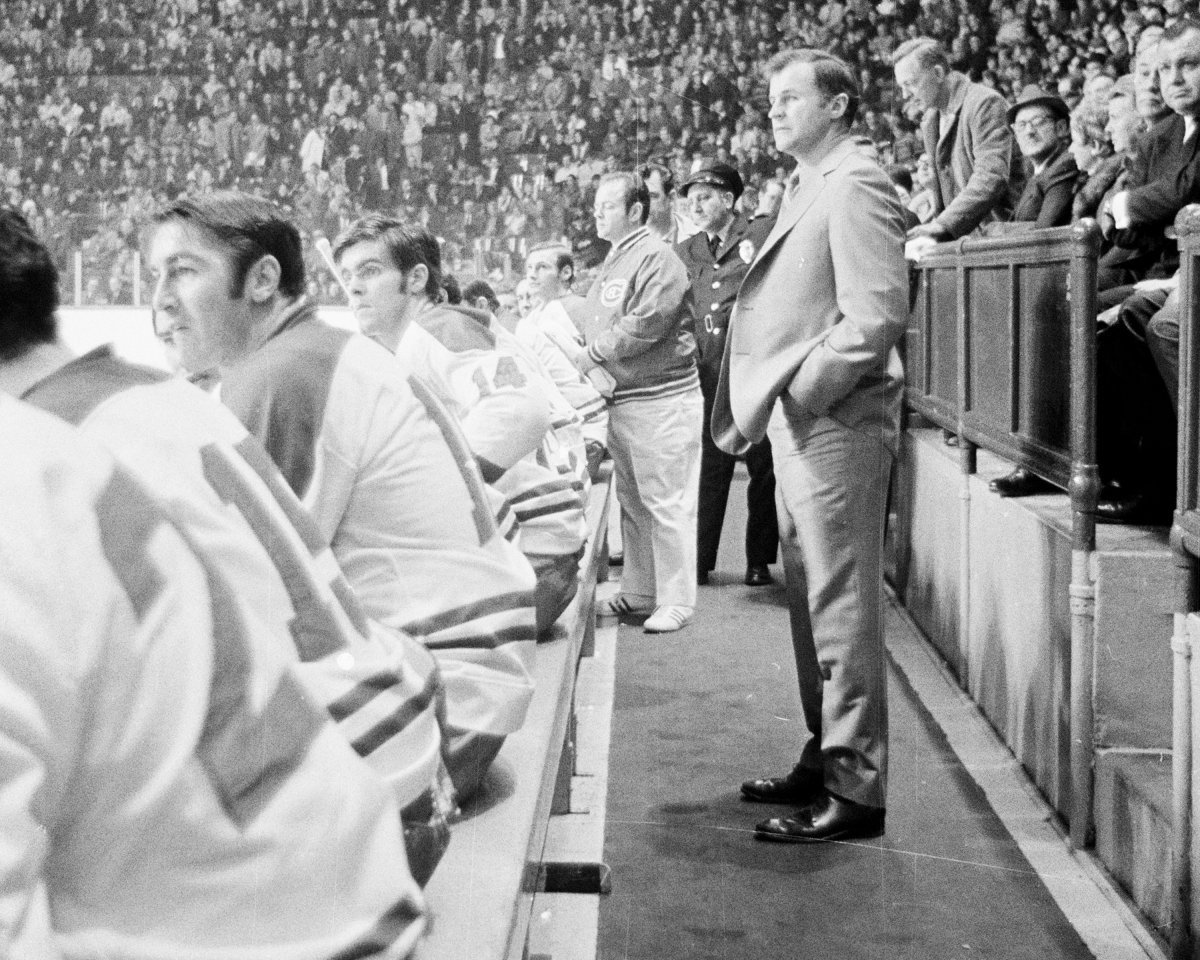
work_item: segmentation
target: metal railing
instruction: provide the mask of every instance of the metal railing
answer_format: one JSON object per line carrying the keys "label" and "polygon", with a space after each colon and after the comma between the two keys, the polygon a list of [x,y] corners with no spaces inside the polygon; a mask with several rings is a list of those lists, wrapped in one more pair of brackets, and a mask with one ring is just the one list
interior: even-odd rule
{"label": "metal railing", "polygon": [[[1072,506],[1071,653],[1070,689],[1071,841],[1079,849],[1093,844],[1093,656],[1094,587],[1090,567],[1095,544],[1095,512],[1099,486],[1095,449],[1096,296],[1100,230],[1094,221],[1000,238],[966,239],[937,246],[917,264],[917,293],[906,344],[908,408],[957,436],[961,471],[960,520],[962,543],[968,543],[970,527],[970,476],[976,472],[977,447],[989,450],[1069,491]],[[961,551],[959,577],[960,625],[971,622],[969,552]]]}

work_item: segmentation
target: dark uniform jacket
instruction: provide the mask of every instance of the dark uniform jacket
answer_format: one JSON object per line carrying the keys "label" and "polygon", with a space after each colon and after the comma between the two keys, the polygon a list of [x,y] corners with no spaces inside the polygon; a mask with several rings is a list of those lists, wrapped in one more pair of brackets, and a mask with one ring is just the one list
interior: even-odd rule
{"label": "dark uniform jacket", "polygon": [[770,231],[775,218],[763,217],[748,221],[740,214],[736,214],[714,258],[710,252],[707,233],[701,231],[675,246],[675,251],[686,266],[691,287],[695,314],[695,330],[702,390],[707,396],[716,388],[730,315],[741,283],[755,254]]}

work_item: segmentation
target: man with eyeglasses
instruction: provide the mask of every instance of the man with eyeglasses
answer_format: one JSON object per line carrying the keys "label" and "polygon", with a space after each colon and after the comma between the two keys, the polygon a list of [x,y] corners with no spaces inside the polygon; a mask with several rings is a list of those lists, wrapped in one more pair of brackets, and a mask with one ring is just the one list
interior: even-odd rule
{"label": "man with eyeglasses", "polygon": [[[1019,230],[1060,226],[1070,224],[1075,190],[1080,171],[1072,154],[1067,148],[1069,140],[1069,109],[1064,101],[1034,85],[1027,85],[1009,113],[1019,150],[1030,166],[1026,184],[1014,211],[1011,224],[997,225],[997,229],[1009,228]],[[989,482],[989,489],[1003,497],[1013,497],[1051,491],[1055,488],[1037,475],[1021,467]]]}
{"label": "man with eyeglasses", "polygon": [[574,359],[582,374],[601,366],[614,380],[609,417],[608,446],[614,465],[624,547],[623,592],[598,607],[601,616],[648,616],[643,627],[650,633],[677,631],[691,621],[696,599],[696,520],[703,403],[699,386],[689,284],[686,268],[670,246],[652,235],[647,225],[651,196],[643,179],[632,172],[612,172],[601,177],[594,208],[597,235],[613,244],[578,315],[588,347]]}
{"label": "man with eyeglasses", "polygon": [[1029,166],[1026,184],[1013,212],[1012,222],[1031,223],[1036,229],[1070,224],[1073,197],[1079,171],[1073,156],[1067,148],[1069,140],[1069,108],[1065,102],[1035,85],[1027,85],[1017,103],[1008,112],[1019,150]]}

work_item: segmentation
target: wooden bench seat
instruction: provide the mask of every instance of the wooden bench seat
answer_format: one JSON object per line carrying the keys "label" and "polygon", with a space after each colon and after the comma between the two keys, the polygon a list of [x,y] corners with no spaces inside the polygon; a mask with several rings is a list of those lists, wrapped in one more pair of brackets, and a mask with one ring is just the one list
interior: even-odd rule
{"label": "wooden bench seat", "polygon": [[477,795],[464,807],[462,819],[453,826],[450,846],[425,890],[434,921],[419,955],[427,960],[486,960],[524,956],[534,895],[538,887],[549,818],[553,813],[566,811],[574,759],[574,691],[579,658],[591,654],[595,627],[595,589],[599,573],[607,561],[606,539],[611,491],[611,465],[606,465],[600,479],[593,485],[588,506],[589,541],[580,565],[580,585],[576,596],[555,625],[554,638],[537,646],[534,667],[535,693],[523,727],[507,739]]}

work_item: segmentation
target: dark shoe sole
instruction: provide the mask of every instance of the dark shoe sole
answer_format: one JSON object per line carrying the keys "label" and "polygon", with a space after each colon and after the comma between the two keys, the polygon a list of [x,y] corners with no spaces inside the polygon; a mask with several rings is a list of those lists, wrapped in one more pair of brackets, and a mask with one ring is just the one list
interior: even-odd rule
{"label": "dark shoe sole", "polygon": [[851,827],[819,837],[800,836],[763,830],[756,827],[754,836],[756,840],[781,843],[805,843],[824,842],[857,839],[875,839],[885,835],[885,821],[878,823]]}

